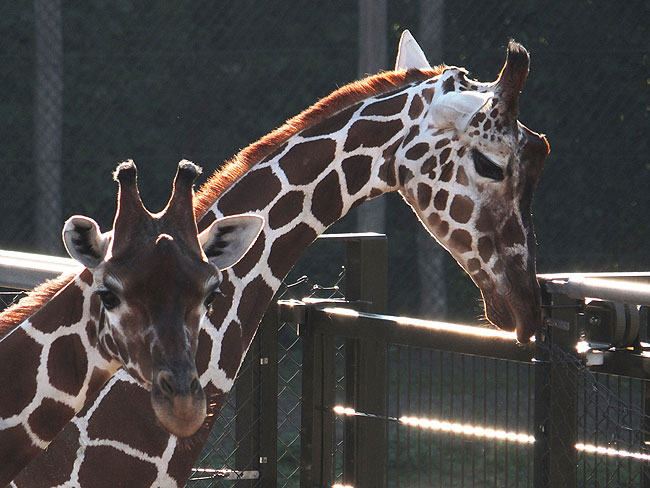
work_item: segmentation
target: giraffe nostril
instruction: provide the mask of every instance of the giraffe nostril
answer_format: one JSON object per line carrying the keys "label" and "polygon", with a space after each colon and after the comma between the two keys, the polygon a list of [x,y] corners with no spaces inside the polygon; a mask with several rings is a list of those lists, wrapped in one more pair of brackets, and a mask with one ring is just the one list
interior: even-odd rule
{"label": "giraffe nostril", "polygon": [[161,374],[158,381],[159,387],[164,394],[168,396],[173,396],[175,391],[173,386],[170,380],[166,374]]}
{"label": "giraffe nostril", "polygon": [[198,379],[198,378],[195,377],[192,381],[190,385],[190,390],[193,395],[195,395],[199,393],[201,389],[200,383]]}

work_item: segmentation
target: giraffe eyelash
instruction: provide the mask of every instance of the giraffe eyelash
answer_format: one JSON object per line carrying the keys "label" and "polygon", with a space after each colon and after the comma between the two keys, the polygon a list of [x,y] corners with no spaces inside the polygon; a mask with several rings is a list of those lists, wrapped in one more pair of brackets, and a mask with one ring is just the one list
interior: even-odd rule
{"label": "giraffe eyelash", "polygon": [[479,175],[496,181],[502,181],[504,178],[504,173],[502,168],[488,158],[482,153],[475,149],[471,149],[471,154],[474,164],[475,169]]}

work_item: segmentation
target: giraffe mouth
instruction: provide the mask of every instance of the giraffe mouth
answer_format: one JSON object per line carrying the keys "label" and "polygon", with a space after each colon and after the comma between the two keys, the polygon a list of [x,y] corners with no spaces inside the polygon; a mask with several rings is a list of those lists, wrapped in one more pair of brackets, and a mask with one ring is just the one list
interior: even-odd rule
{"label": "giraffe mouth", "polygon": [[525,288],[513,289],[502,295],[495,293],[488,294],[483,293],[485,315],[488,320],[499,329],[516,332],[518,343],[527,344],[542,324],[541,293],[538,285],[529,289]]}

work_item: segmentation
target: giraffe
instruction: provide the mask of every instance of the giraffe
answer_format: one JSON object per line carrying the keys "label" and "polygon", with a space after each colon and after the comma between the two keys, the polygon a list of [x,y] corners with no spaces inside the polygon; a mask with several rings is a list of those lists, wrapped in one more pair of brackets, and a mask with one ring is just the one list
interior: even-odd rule
{"label": "giraffe", "polygon": [[[530,210],[533,194],[549,149],[546,139],[518,122],[518,99],[529,69],[529,53],[514,41],[508,45],[506,61],[496,81],[484,83],[469,79],[464,68],[442,66],[431,68],[416,42],[405,33],[398,56],[396,70],[372,76],[339,89],[244,150],[213,175],[198,193],[195,212],[201,229],[226,213],[254,212],[266,218],[263,231],[245,258],[223,274],[222,294],[215,299],[198,335],[197,367],[213,413],[219,412],[262,316],[281,280],[307,246],[324,230],[364,200],[398,190],[433,237],[449,251],[484,294],[486,317],[501,328],[516,330],[519,342],[526,343],[541,323],[540,291],[535,276],[535,241]],[[143,397],[134,381],[118,373],[90,408],[80,414],[43,455],[15,480],[15,486],[109,486],[107,479],[127,480],[127,486],[182,486],[212,426],[212,416],[189,442],[183,442],[155,427],[149,407],[142,398],[121,416],[129,428],[118,431],[112,428],[112,418],[126,398]]]}
{"label": "giraffe", "polygon": [[[204,421],[207,407],[204,393],[197,374],[194,360],[200,320],[217,294],[223,270],[236,263],[247,250],[261,229],[263,218],[253,215],[234,216],[216,220],[199,235],[194,218],[192,184],[199,172],[198,167],[186,161],[180,162],[170,202],[162,212],[153,216],[143,206],[137,189],[135,164],[129,161],[119,165],[115,173],[119,186],[118,208],[112,233],[101,233],[95,220],[79,215],[69,218],[63,229],[64,244],[70,255],[88,268],[73,278],[66,277],[35,292],[28,302],[9,309],[0,316],[0,323],[7,325],[20,321],[0,342],[3,369],[0,373],[0,486],[8,483],[32,457],[41,452],[64,426],[121,366],[136,379],[139,385],[151,391],[151,404],[158,420],[169,432],[182,436],[191,435]],[[68,283],[35,313],[28,313],[42,297],[50,295],[62,281]]]}

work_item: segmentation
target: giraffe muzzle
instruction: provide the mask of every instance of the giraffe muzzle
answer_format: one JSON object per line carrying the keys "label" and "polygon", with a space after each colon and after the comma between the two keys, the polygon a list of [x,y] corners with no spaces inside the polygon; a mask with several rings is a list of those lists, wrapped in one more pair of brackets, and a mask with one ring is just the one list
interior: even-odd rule
{"label": "giraffe muzzle", "polygon": [[162,369],[154,373],[151,394],[152,407],[158,420],[163,427],[171,433],[179,437],[188,437],[194,434],[201,426],[205,419],[207,411],[205,394],[200,384],[196,370],[175,372],[169,369]]}

